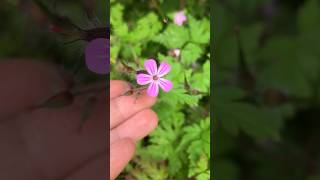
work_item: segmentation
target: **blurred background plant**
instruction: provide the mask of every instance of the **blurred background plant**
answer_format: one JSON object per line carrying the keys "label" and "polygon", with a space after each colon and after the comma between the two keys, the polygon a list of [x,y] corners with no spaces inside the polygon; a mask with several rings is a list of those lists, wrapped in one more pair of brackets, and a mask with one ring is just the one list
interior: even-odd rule
{"label": "blurred background plant", "polygon": [[[166,61],[172,66],[172,70],[165,78],[173,82],[173,89],[167,93],[160,92],[157,103],[153,109],[157,112],[159,119],[159,126],[152,134],[140,142],[134,159],[118,179],[156,180],[175,179],[194,179],[205,180],[209,179],[210,145],[209,95],[210,71],[209,52],[210,48],[209,44],[210,36],[209,9],[208,2],[204,0],[173,1],[153,0],[148,1],[142,0],[111,0],[111,14],[110,18],[111,28],[110,42],[111,46],[111,79],[119,79],[126,80],[136,85],[135,75],[137,70],[143,70],[144,60],[152,58],[160,61]],[[175,12],[183,11],[188,19],[182,25],[174,23]]]}
{"label": "blurred background plant", "polygon": [[[96,94],[107,90],[107,85],[106,80],[109,79],[107,75],[98,75],[88,69],[85,63],[85,48],[88,42],[96,38],[107,38],[107,26],[108,22],[106,16],[106,1],[102,1],[86,0],[82,1],[38,0],[6,0],[0,2],[0,19],[1,23],[0,34],[0,60],[22,60],[43,61],[51,63],[56,66],[66,82],[68,89],[61,92],[55,92],[39,106],[51,108],[60,108],[73,104],[76,96],[81,96],[85,98],[85,102],[80,121],[79,131],[81,129],[90,115],[97,100]],[[95,84],[94,86],[81,90],[82,87],[91,84]]]}
{"label": "blurred background plant", "polygon": [[59,0],[4,0],[0,2],[0,17],[1,21],[0,36],[0,59],[21,58],[25,58],[48,61],[52,62],[64,68],[74,75],[75,80],[81,82],[88,82],[95,81],[101,77],[89,71],[86,67],[84,57],[84,49],[88,41],[95,39],[93,38],[103,37],[107,38],[106,28],[109,20],[106,15],[109,10],[106,6],[106,1],[86,0],[78,0],[80,1],[70,0],[65,1]]}
{"label": "blurred background plant", "polygon": [[272,179],[287,180],[315,180],[320,178],[320,153],[319,108],[320,101],[319,97],[320,89],[320,43],[320,4],[318,0],[218,0],[213,3],[213,18],[215,62],[213,103],[215,124],[214,140],[214,179],[225,180],[268,180]]}
{"label": "blurred background plant", "polygon": [[[97,38],[107,38],[108,34],[107,28],[108,20],[107,15],[110,8],[106,8],[106,1],[84,0],[77,1],[71,0],[66,1],[56,0],[5,0],[0,2],[0,18],[1,22],[0,35],[0,60],[24,59],[50,62],[57,66],[62,73],[68,85],[68,90],[54,94],[46,100],[42,106],[58,108],[69,105],[74,102],[74,97],[79,95],[88,97],[86,103],[81,120],[82,126],[92,110],[92,106],[96,101],[95,94],[107,89],[106,82],[108,75],[102,76],[90,71],[86,66],[85,59],[85,49],[88,42]],[[82,91],[77,90],[82,86],[87,85],[92,83],[101,83],[101,86],[92,88]]]}

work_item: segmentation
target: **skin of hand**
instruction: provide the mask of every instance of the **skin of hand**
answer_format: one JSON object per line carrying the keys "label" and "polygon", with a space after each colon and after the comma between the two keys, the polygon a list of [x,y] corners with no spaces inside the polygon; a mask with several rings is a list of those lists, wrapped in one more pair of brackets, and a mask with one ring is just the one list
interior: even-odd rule
{"label": "skin of hand", "polygon": [[124,93],[130,90],[130,86],[126,82],[120,81],[110,81],[110,148],[110,179],[114,179],[121,171],[132,157],[134,153],[135,142],[141,139],[150,133],[157,125],[158,120],[155,112],[150,109],[152,105],[156,102],[156,98],[147,96],[146,91],[143,91],[141,96],[137,97],[133,95],[134,96],[123,96]]}
{"label": "skin of hand", "polygon": [[[110,151],[110,179],[114,179],[121,171],[132,157],[135,149],[135,142],[146,136],[157,126],[157,116],[150,108],[157,100],[149,97],[144,94],[135,102],[135,96],[120,96],[130,86],[122,81],[110,81],[110,128],[106,129],[109,114],[106,108],[108,98],[104,90],[96,94],[97,100],[92,107],[92,112],[80,131],[82,113],[86,107],[85,104],[87,97],[83,96],[77,96],[72,104],[60,108],[38,107],[45,100],[53,95],[69,88],[65,77],[55,65],[38,61],[24,60],[0,60],[0,67],[0,161],[0,179],[21,180],[70,180],[107,179],[107,152]],[[108,132],[110,136],[110,143],[108,148],[107,140]],[[90,88],[84,85],[83,89]]]}

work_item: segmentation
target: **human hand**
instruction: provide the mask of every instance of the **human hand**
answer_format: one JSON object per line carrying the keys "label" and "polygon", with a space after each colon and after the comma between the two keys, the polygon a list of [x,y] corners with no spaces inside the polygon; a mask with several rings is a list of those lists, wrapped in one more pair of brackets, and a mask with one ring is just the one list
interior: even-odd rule
{"label": "human hand", "polygon": [[130,96],[123,96],[124,93],[130,90],[130,86],[126,82],[122,81],[112,80],[110,83],[110,152],[110,179],[115,179],[123,169],[132,157],[134,153],[135,146],[135,142],[141,139],[150,133],[157,125],[157,115],[149,108],[156,102],[156,98],[151,97],[147,96],[144,90],[140,97]]}
{"label": "human hand", "polygon": [[[76,96],[71,104],[60,107],[39,107],[45,100],[60,92],[64,92],[70,88],[67,79],[58,69],[55,65],[38,61],[26,60],[1,60],[0,63],[0,134],[0,179],[9,180],[69,180],[108,179],[107,172],[107,134],[109,131],[105,128],[107,127],[108,111],[106,110],[107,98],[105,90],[89,95],[96,97],[96,102],[91,106],[92,112],[83,125],[80,132],[82,114],[87,107],[85,104],[87,99],[87,95]],[[83,87],[79,86],[78,90],[92,88],[87,86]]]}
{"label": "human hand", "polygon": [[[157,121],[157,116],[149,109],[156,99],[143,95],[133,104],[134,97],[128,96],[119,96],[126,90],[127,84],[121,81],[111,81],[110,90],[110,113],[110,130],[106,129],[108,114],[106,107],[106,101],[107,97],[105,91],[95,94],[97,101],[92,106],[92,112],[82,127],[80,132],[82,114],[86,107],[86,95],[75,97],[72,104],[58,108],[40,107],[44,100],[70,88],[66,79],[57,69],[55,65],[28,60],[15,60],[5,61],[1,60],[0,65],[0,146],[0,179],[21,180],[69,180],[108,179],[106,171],[107,164],[106,159],[107,152],[106,133],[110,133],[111,161],[110,167],[111,179],[116,177],[131,157],[134,151],[134,142],[142,138],[155,128]],[[96,85],[80,87],[79,89],[88,89]]]}

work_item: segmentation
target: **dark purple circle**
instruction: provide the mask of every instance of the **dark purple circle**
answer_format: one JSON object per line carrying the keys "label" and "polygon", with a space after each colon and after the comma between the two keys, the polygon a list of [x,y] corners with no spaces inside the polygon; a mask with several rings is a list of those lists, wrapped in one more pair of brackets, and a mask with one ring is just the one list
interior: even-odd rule
{"label": "dark purple circle", "polygon": [[96,73],[101,74],[108,74],[109,72],[109,68],[110,60],[109,62],[110,53],[110,49],[109,51],[110,44],[109,39],[102,38],[98,38],[91,41],[87,44],[85,51],[85,58],[86,64],[89,70]]}

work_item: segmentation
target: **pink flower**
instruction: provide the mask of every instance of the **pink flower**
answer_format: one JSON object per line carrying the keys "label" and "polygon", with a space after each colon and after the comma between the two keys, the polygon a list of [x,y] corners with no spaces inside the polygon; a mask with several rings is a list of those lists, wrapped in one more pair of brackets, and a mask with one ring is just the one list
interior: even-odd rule
{"label": "pink flower", "polygon": [[175,56],[178,57],[180,56],[181,50],[179,49],[174,49],[173,51]]}
{"label": "pink flower", "polygon": [[180,26],[184,25],[183,24],[187,19],[187,18],[184,13],[183,11],[178,11],[180,12],[176,12],[174,16],[174,23]]}
{"label": "pink flower", "polygon": [[144,64],[145,68],[148,73],[149,74],[139,73],[136,78],[139,85],[143,85],[150,84],[147,90],[147,94],[150,96],[155,97],[158,95],[159,91],[159,86],[166,92],[167,92],[171,90],[173,86],[172,82],[166,79],[162,78],[164,76],[171,71],[171,67],[169,64],[165,62],[161,62],[161,63],[158,69],[157,64],[154,59],[147,59]]}

